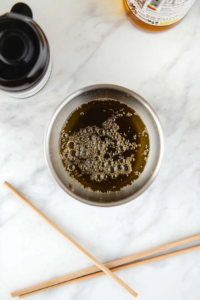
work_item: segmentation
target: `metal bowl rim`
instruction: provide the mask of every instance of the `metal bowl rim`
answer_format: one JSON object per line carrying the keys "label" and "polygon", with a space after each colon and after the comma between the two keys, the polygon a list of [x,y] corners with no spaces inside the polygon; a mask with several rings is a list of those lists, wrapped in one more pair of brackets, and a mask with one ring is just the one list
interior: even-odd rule
{"label": "metal bowl rim", "polygon": [[[44,146],[45,154],[45,159],[49,170],[55,180],[60,187],[69,195],[73,198],[83,203],[94,206],[103,207],[109,207],[121,205],[129,202],[133,200],[142,194],[150,186],[157,176],[160,169],[163,158],[164,152],[164,140],[163,133],[160,121],[157,115],[154,110],[148,102],[142,97],[138,94],[131,90],[124,87],[118,85],[108,84],[99,84],[87,86],[76,91],[71,94],[64,99],[59,105],[54,112],[47,127],[45,135],[45,148]],[[155,122],[157,127],[160,141],[160,151],[156,166],[154,171],[149,179],[146,183],[138,192],[133,195],[126,198],[120,201],[107,203],[98,203],[86,200],[72,193],[62,182],[55,171],[52,163],[50,157],[49,148],[49,144],[51,132],[54,122],[60,112],[67,103],[82,94],[93,90],[97,90],[100,89],[111,89],[120,91],[131,95],[139,101],[148,110]]]}

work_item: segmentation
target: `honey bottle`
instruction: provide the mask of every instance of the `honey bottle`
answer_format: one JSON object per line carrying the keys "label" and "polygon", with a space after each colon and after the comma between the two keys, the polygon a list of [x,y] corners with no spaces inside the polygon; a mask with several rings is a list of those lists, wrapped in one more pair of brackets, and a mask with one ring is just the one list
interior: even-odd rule
{"label": "honey bottle", "polygon": [[136,26],[142,29],[150,31],[163,31],[171,28],[178,24],[187,13],[196,0],[123,0],[126,11],[128,15]]}

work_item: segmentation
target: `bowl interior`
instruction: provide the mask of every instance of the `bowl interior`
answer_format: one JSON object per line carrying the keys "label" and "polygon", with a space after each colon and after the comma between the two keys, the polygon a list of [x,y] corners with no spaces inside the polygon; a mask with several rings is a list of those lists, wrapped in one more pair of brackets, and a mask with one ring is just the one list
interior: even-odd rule
{"label": "bowl interior", "polygon": [[[97,86],[93,86],[77,91],[62,102],[55,112],[48,127],[47,131],[45,144],[47,163],[52,174],[60,186],[69,194],[76,199],[89,204],[100,206],[109,206],[118,205],[129,201],[135,198],[145,191],[152,182],[157,174],[162,160],[163,152],[163,137],[160,123],[155,113],[148,103],[143,98],[132,91],[125,89],[127,88],[109,85],[99,85]],[[148,129],[150,141],[150,150],[147,164],[142,174],[132,185],[121,191],[107,194],[91,192],[84,189],[74,182],[67,174],[62,164],[60,157],[59,142],[59,138],[61,130],[65,121],[77,107],[84,103],[99,98],[108,98],[118,100],[125,103],[132,108],[138,113]]]}

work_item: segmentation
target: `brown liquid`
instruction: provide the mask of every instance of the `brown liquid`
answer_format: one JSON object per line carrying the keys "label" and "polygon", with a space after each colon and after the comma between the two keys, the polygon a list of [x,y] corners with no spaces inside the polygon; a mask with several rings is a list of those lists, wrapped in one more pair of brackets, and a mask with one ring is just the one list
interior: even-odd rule
{"label": "brown liquid", "polygon": [[123,0],[124,5],[127,15],[130,19],[133,24],[137,27],[143,30],[147,31],[156,32],[165,31],[174,27],[180,23],[182,19],[174,23],[169,25],[157,26],[148,24],[140,20],[130,9],[128,5],[126,0]]}
{"label": "brown liquid", "polygon": [[61,132],[60,139],[60,156],[67,173],[73,180],[81,186],[91,191],[98,191],[103,193],[108,192],[113,192],[118,191],[132,184],[140,175],[143,171],[147,161],[149,150],[149,136],[145,125],[137,113],[131,108],[125,104],[119,101],[111,99],[98,99],[89,102],[78,107],[66,121]]}

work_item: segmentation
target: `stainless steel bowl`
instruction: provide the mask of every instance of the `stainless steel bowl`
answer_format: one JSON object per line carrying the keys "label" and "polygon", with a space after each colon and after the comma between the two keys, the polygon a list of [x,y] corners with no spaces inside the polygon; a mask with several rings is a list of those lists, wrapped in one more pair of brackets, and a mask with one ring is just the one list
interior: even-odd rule
{"label": "stainless steel bowl", "polygon": [[[56,181],[65,192],[76,199],[87,204],[104,207],[119,205],[126,203],[134,199],[143,193],[151,184],[154,180],[160,168],[163,156],[164,144],[162,129],[158,117],[150,105],[140,96],[134,92],[123,87],[115,85],[102,84],[85,87],[75,92],[66,98],[59,106],[54,113],[47,129],[45,140],[45,151],[47,164],[51,173]],[[125,103],[134,109],[140,116],[148,129],[150,141],[150,151],[147,164],[141,176],[132,185],[121,191],[106,194],[102,194],[85,190],[73,181],[67,174],[61,162],[59,150],[59,138],[61,130],[65,121],[77,107],[87,102],[99,98],[107,98],[119,100]]]}

